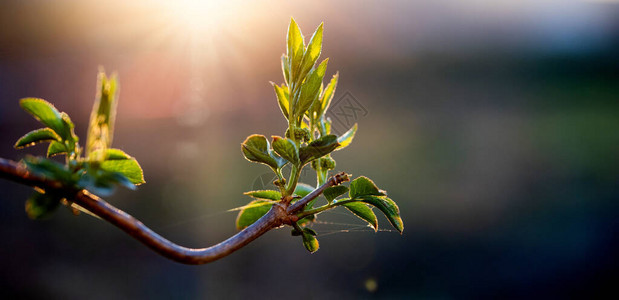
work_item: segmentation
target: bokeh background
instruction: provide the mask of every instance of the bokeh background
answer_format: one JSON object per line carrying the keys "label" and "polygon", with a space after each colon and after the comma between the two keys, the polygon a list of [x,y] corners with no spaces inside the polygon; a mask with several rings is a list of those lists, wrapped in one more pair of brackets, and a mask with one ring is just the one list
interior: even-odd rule
{"label": "bokeh background", "polygon": [[[406,228],[402,236],[392,231],[384,218],[379,219],[382,231],[374,233],[355,218],[336,212],[322,214],[316,228],[322,249],[310,255],[286,228],[273,231],[225,259],[203,266],[186,266],[164,259],[110,225],[85,215],[75,217],[63,208],[47,221],[28,221],[23,208],[31,189],[4,180],[0,181],[0,296],[9,297],[121,299],[148,298],[222,298],[231,299],[278,298],[353,299],[364,298],[535,298],[594,295],[614,286],[618,279],[619,211],[619,4],[615,1],[494,0],[384,1],[226,1],[2,1],[0,8],[0,157],[18,160],[27,153],[44,154],[45,146],[16,151],[11,146],[23,134],[39,124],[19,108],[18,99],[29,96],[45,98],[72,117],[83,141],[95,92],[96,75],[99,65],[119,73],[121,88],[114,145],[139,158],[148,181],[135,192],[122,190],[107,200],[180,245],[205,247],[234,234],[235,213],[227,211],[250,201],[242,192],[269,184],[268,169],[243,160],[239,145],[248,134],[283,135],[286,126],[269,81],[282,82],[279,58],[285,50],[285,34],[292,15],[308,37],[320,22],[325,21],[324,57],[331,57],[327,77],[339,70],[340,78],[333,115],[341,132],[356,122],[360,128],[351,147],[334,155],[338,170],[371,177],[399,203]],[[314,185],[310,171],[302,179]]]}

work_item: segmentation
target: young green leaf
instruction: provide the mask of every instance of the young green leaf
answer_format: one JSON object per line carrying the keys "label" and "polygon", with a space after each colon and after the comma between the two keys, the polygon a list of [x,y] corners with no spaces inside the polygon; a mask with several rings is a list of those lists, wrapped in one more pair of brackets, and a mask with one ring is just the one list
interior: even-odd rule
{"label": "young green leaf", "polygon": [[284,77],[286,84],[290,84],[290,70],[288,57],[286,55],[282,55],[281,60],[281,65],[284,76]]}
{"label": "young green leaf", "polygon": [[351,144],[354,138],[355,134],[357,130],[357,123],[355,123],[354,126],[337,139],[340,146],[339,146],[334,150],[337,151],[342,150]]}
{"label": "young green leaf", "polygon": [[312,253],[316,252],[319,248],[319,244],[317,240],[314,235],[310,232],[306,231],[307,228],[304,228],[302,236],[303,240],[303,244],[306,249],[311,253]]}
{"label": "young green leaf", "polygon": [[273,140],[272,144],[273,146],[273,150],[283,158],[295,165],[299,164],[299,154],[295,142],[288,138],[284,138],[277,136],[272,136]]}
{"label": "young green leaf", "polygon": [[74,180],[72,172],[63,165],[59,163],[52,160],[41,158],[28,156],[23,160],[28,169],[33,172],[38,173],[52,180],[57,180],[65,183],[68,185],[74,184]]}
{"label": "young green leaf", "polygon": [[322,48],[323,32],[323,23],[321,23],[316,30],[312,36],[306,50],[305,50],[301,64],[299,76],[299,84],[307,74],[314,66],[317,60],[321,53]]}
{"label": "young green leaf", "polygon": [[251,161],[265,164],[270,166],[271,168],[276,169],[280,168],[285,165],[286,161],[277,155],[273,154],[269,148],[269,144],[266,138],[262,135],[255,134],[248,137],[242,144],[242,151],[246,159]]}
{"label": "young green leaf", "polygon": [[66,139],[67,140],[77,143],[79,139],[75,133],[74,130],[75,125],[74,124],[68,114],[64,112],[61,112],[60,114],[63,124],[64,128],[68,131],[68,135]]}
{"label": "young green leaf", "polygon": [[110,172],[117,172],[128,178],[130,182],[136,185],[141,184],[145,182],[143,175],[143,171],[138,162],[133,158],[128,159],[124,159],[106,160],[100,163],[100,169]]}
{"label": "young green leaf", "polygon": [[36,98],[25,98],[20,100],[20,105],[24,110],[32,115],[36,119],[46,126],[53,130],[57,135],[64,139],[68,138],[69,134],[68,128],[66,128],[61,116],[57,109],[50,103],[42,99]]}
{"label": "young green leaf", "polygon": [[243,194],[248,195],[254,198],[263,199],[273,200],[276,201],[281,200],[282,196],[280,192],[279,191],[271,190],[258,190],[254,191],[248,191]]}
{"label": "young green leaf", "polygon": [[302,117],[303,115],[312,105],[318,99],[323,78],[325,74],[328,62],[328,58],[322,62],[315,68],[311,70],[306,79],[302,84],[299,98],[299,102],[295,105],[294,110],[294,116],[298,117]]}
{"label": "young green leaf", "polygon": [[112,195],[117,185],[121,185],[133,190],[136,188],[134,184],[126,176],[121,173],[107,170],[97,167],[89,167],[87,173],[81,176],[77,184],[81,188],[85,189],[97,195],[104,197]]}
{"label": "young green leaf", "polygon": [[303,227],[303,231],[308,234],[310,234],[314,236],[317,236],[316,230],[315,232],[312,228],[305,227],[304,229]]}
{"label": "young green leaf", "polygon": [[108,160],[122,160],[131,159],[133,158],[123,151],[119,149],[115,149],[113,148],[111,149],[106,149],[105,154],[105,159]]}
{"label": "young green leaf", "polygon": [[97,89],[97,93],[90,118],[86,146],[86,156],[88,160],[95,160],[100,161],[104,158],[91,156],[93,152],[100,149],[104,150],[110,147],[112,142],[118,95],[118,81],[116,75],[112,75],[109,79],[102,70],[98,75]]}
{"label": "young green leaf", "polygon": [[368,195],[379,196],[386,196],[383,192],[379,190],[372,180],[364,176],[360,176],[351,182],[350,185],[349,197],[353,199],[359,197]]}
{"label": "young green leaf", "polygon": [[312,186],[304,183],[298,183],[295,189],[294,194],[301,197],[305,197],[306,196],[314,190],[315,190],[315,187]]}
{"label": "young green leaf", "polygon": [[274,88],[278,101],[279,106],[286,119],[289,119],[289,111],[288,113],[289,105],[289,98],[288,89],[285,85],[279,86],[275,83],[271,82]]}
{"label": "young green leaf", "polygon": [[302,165],[312,160],[323,156],[333,151],[339,144],[335,135],[327,135],[313,141],[306,146],[299,149],[299,155]]}
{"label": "young green leaf", "polygon": [[43,129],[38,129],[30,132],[23,136],[18,140],[14,146],[14,148],[19,149],[27,147],[32,146],[38,143],[46,142],[61,141],[60,137],[52,130],[48,128],[41,128]]}
{"label": "young green leaf", "polygon": [[30,219],[42,219],[49,216],[59,206],[60,202],[60,198],[46,194],[35,192],[26,202],[25,206],[25,210],[27,214]]}
{"label": "young green leaf", "polygon": [[377,218],[373,211],[366,204],[357,202],[349,202],[342,205],[353,213],[353,214],[369,223],[369,224],[376,232],[378,229],[378,223]]}
{"label": "young green leaf", "polygon": [[324,89],[320,98],[320,100],[321,106],[319,112],[318,110],[318,115],[322,115],[328,108],[331,102],[334,95],[339,77],[339,72],[335,72],[337,73],[334,75],[329,83]]}
{"label": "young green leaf", "polygon": [[341,185],[337,185],[339,186],[333,186],[326,189],[325,189],[323,193],[325,197],[328,201],[330,203],[335,199],[340,196],[344,194],[349,190],[347,186]]}
{"label": "young green leaf", "polygon": [[290,73],[290,78],[292,82],[298,75],[300,66],[303,56],[304,49],[305,47],[304,43],[303,36],[299,27],[293,18],[291,19],[288,31],[287,44],[287,55],[289,59]]}
{"label": "young green leaf", "polygon": [[255,222],[267,213],[272,207],[273,203],[269,201],[259,200],[253,200],[241,210],[237,216],[236,222],[236,226],[239,231],[249,226]]}
{"label": "young green leaf", "polygon": [[56,141],[52,141],[49,146],[47,152],[47,157],[51,157],[62,154],[67,154],[67,149],[65,145],[61,143]]}
{"label": "young green leaf", "polygon": [[397,205],[394,201],[387,197],[380,197],[376,196],[367,195],[356,199],[360,201],[371,205],[376,207],[383,212],[392,225],[395,229],[402,233],[403,229],[403,223],[401,218],[399,209]]}

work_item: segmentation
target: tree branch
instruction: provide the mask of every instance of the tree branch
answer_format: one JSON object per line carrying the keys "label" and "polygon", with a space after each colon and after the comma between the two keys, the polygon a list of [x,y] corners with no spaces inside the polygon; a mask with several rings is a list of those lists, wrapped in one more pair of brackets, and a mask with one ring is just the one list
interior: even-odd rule
{"label": "tree branch", "polygon": [[69,187],[65,187],[62,183],[31,172],[24,165],[13,161],[0,158],[0,177],[11,181],[30,186],[59,191],[69,200],[114,225],[166,258],[185,264],[204,264],[222,258],[243,247],[270,230],[286,224],[291,224],[296,217],[295,213],[300,210],[310,201],[316,198],[327,188],[348,181],[348,174],[340,173],[328,179],[327,182],[303,198],[289,206],[284,202],[276,203],[269,212],[253,224],[224,241],[211,247],[197,249],[180,246],[160,236],[135,218],[85,190],[79,190]]}

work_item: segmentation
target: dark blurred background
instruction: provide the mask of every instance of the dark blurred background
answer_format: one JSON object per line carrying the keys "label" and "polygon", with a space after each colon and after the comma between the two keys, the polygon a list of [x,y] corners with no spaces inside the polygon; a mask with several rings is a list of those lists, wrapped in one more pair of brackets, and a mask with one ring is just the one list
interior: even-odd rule
{"label": "dark blurred background", "polygon": [[[378,219],[383,230],[375,234],[360,221],[339,211],[322,214],[316,228],[322,249],[310,255],[286,228],[273,231],[225,259],[203,266],[186,266],[164,259],[111,225],[85,215],[75,217],[63,208],[47,221],[28,221],[23,206],[32,189],[0,180],[0,296],[9,297],[121,299],[126,298],[313,298],[318,299],[387,298],[536,298],[595,295],[617,283],[619,137],[619,3],[615,1],[492,1],[488,0],[295,2],[291,1],[30,1],[3,1],[0,10],[0,157],[18,160],[27,153],[44,154],[45,146],[18,151],[11,147],[20,136],[40,125],[18,107],[20,97],[44,97],[73,118],[83,142],[94,94],[98,65],[119,73],[121,88],[114,145],[139,158],[148,181],[135,192],[123,190],[106,199],[173,241],[186,246],[205,247],[234,234],[235,212],[226,211],[250,201],[242,192],[269,184],[268,169],[243,160],[239,145],[248,134],[283,135],[286,127],[269,81],[282,82],[279,57],[285,50],[285,36],[290,17],[294,16],[307,38],[321,21],[325,22],[323,57],[331,57],[327,76],[341,72],[332,115],[340,133],[357,122],[360,128],[351,147],[334,155],[338,170],[370,177],[400,205],[406,229],[402,236],[392,231],[384,218]],[[302,180],[316,184],[309,171]]]}

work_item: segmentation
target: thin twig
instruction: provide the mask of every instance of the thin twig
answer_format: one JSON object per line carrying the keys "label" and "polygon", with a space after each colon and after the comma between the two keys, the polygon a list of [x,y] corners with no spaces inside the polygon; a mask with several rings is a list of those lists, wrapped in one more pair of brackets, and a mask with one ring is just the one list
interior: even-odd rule
{"label": "thin twig", "polygon": [[310,201],[316,198],[327,188],[348,180],[347,174],[341,173],[329,178],[327,182],[303,198],[289,206],[281,202],[274,205],[269,212],[253,224],[224,241],[211,247],[197,249],[180,246],[160,236],[135,218],[85,190],[76,190],[69,187],[65,187],[62,183],[31,172],[24,165],[13,161],[0,158],[0,177],[22,184],[45,189],[51,189],[62,193],[69,200],[89,211],[100,218],[109,222],[127,233],[161,255],[178,262],[188,264],[204,264],[222,258],[243,247],[270,230],[286,224],[291,224],[296,217],[294,214],[301,209]]}

